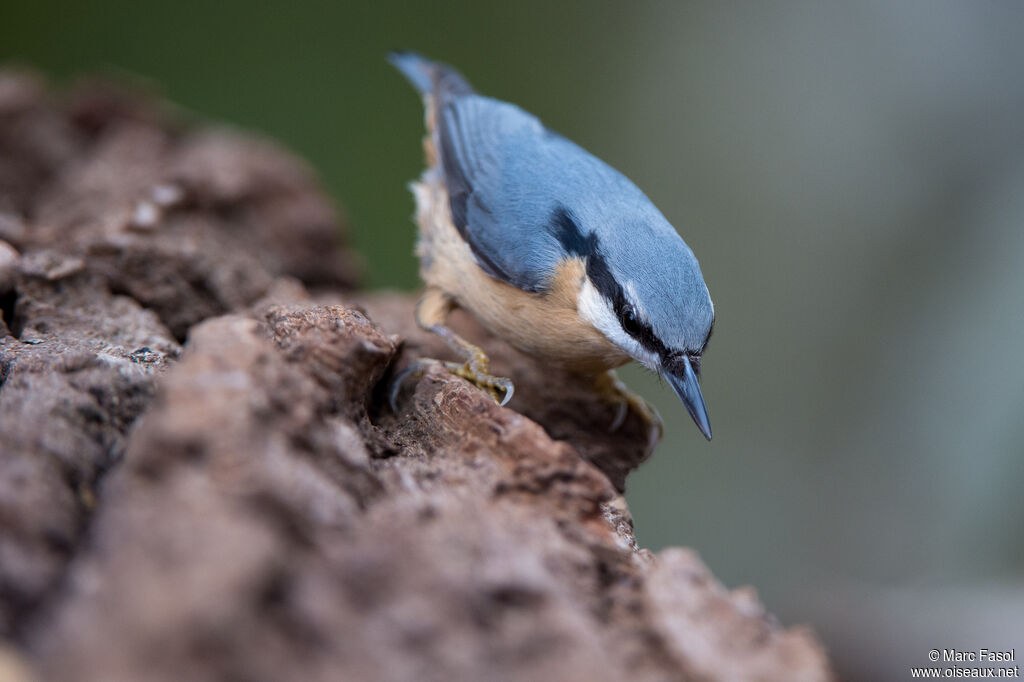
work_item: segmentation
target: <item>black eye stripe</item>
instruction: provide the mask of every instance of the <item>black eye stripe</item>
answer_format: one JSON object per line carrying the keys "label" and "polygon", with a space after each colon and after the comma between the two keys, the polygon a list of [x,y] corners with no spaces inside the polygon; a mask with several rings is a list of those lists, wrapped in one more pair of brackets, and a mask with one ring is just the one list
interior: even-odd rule
{"label": "black eye stripe", "polygon": [[623,329],[647,349],[659,355],[667,354],[668,350],[661,341],[657,338],[649,324],[639,319],[628,303],[620,307],[616,305],[616,313]]}
{"label": "black eye stripe", "polygon": [[[612,307],[623,329],[640,343],[647,350],[658,355],[666,355],[668,351],[664,344],[658,339],[650,325],[639,318],[627,300],[621,285],[614,279],[596,243],[594,250],[587,258],[587,275],[595,287],[601,294],[612,302]],[[632,311],[632,318],[626,313]]]}
{"label": "black eye stripe", "polygon": [[[623,288],[613,276],[601,252],[598,238],[592,233],[583,237],[571,215],[563,210],[554,214],[552,222],[552,233],[560,238],[562,244],[570,253],[585,255],[587,276],[598,292],[612,303],[613,310],[623,330],[650,352],[662,358],[665,363],[672,363],[674,358],[680,357],[682,353],[670,349],[658,338],[649,324],[640,318],[627,300]],[[690,355],[691,362],[700,356]]]}
{"label": "black eye stripe", "polygon": [[643,328],[641,323],[637,316],[633,307],[627,304],[619,314],[620,323],[626,332],[633,336],[639,336],[643,333]]}

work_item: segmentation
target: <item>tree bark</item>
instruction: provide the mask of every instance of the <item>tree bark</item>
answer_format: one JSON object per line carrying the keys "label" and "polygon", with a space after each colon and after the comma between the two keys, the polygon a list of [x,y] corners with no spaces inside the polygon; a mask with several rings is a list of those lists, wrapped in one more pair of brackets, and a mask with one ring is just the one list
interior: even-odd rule
{"label": "tree bark", "polygon": [[393,415],[384,398],[390,379],[414,357],[446,357],[442,344],[415,328],[409,295],[356,293],[356,259],[338,240],[343,231],[308,167],[267,141],[196,123],[154,98],[91,82],[54,97],[29,73],[0,72],[0,636],[0,680],[830,680],[824,649],[807,629],[779,627],[748,588],[730,592],[719,585],[691,550],[639,550],[622,494],[627,474],[650,453],[638,415],[609,435],[613,414],[580,379],[541,367],[487,334],[467,316],[455,316],[456,329],[486,347],[497,373],[515,378],[518,393],[509,410],[497,407],[484,393],[437,367],[410,383]]}

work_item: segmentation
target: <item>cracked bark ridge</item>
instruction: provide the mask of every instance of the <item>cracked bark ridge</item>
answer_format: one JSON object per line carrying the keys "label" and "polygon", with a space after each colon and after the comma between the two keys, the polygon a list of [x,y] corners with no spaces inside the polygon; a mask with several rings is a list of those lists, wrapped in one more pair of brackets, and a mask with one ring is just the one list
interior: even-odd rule
{"label": "cracked bark ridge", "polygon": [[[398,416],[381,406],[385,385],[400,367],[418,354],[441,355],[436,341],[415,331],[408,297],[340,292],[353,279],[345,251],[324,248],[334,219],[304,167],[259,140],[168,123],[158,107],[105,88],[80,90],[69,102],[53,102],[29,77],[0,76],[0,229],[11,248],[0,248],[0,302],[7,328],[0,343],[0,434],[0,614],[6,645],[0,645],[0,678],[20,680],[337,680],[819,680],[831,678],[823,650],[808,630],[776,624],[749,590],[726,591],[690,551],[673,549],[655,555],[637,548],[620,488],[626,472],[643,458],[629,432],[605,434],[610,414],[581,384],[539,368],[463,318],[454,320],[460,331],[484,343],[497,369],[517,379],[516,410],[499,408],[481,391],[435,367],[404,391]],[[15,132],[37,126],[46,132],[31,144]]]}
{"label": "cracked bark ridge", "polygon": [[[450,316],[450,326],[463,337],[483,346],[488,353],[493,374],[512,378],[516,392],[508,407],[542,425],[553,438],[571,443],[583,457],[601,470],[620,492],[624,491],[627,475],[651,455],[655,443],[649,442],[649,428],[641,416],[630,410],[622,425],[613,432],[609,430],[617,415],[618,407],[595,397],[592,378],[578,376],[562,370],[541,365],[490,334],[468,314],[458,310]],[[410,324],[414,314],[414,306],[408,297],[384,294],[362,294],[352,299],[385,328],[400,330],[404,340],[403,353],[393,366],[396,374],[414,359],[423,357],[459,360],[437,336]],[[389,411],[382,411],[378,418],[385,421],[393,418]]]}
{"label": "cracked bark ridge", "polygon": [[0,635],[17,635],[37,607],[54,594],[87,526],[95,500],[94,484],[122,455],[124,434],[152,397],[155,380],[178,355],[189,325],[209,316],[244,307],[273,290],[276,277],[295,276],[340,287],[353,280],[350,256],[336,244],[340,228],[310,173],[300,163],[262,141],[185,124],[159,103],[106,86],[85,85],[63,98],[53,97],[32,74],[4,70],[0,77],[0,455]]}

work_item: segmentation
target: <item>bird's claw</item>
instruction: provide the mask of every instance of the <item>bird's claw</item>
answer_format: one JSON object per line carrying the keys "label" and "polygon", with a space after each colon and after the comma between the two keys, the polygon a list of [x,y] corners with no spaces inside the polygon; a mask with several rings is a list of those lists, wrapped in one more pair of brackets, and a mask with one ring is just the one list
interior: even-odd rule
{"label": "bird's claw", "polygon": [[478,353],[464,363],[423,358],[416,360],[403,370],[393,379],[388,391],[388,401],[393,413],[398,414],[397,402],[403,383],[411,376],[420,379],[432,365],[442,365],[451,373],[466,380],[487,392],[498,405],[504,407],[514,396],[514,385],[510,378],[500,377],[489,374],[489,364],[485,355]]}
{"label": "bird's claw", "polygon": [[617,407],[616,415],[609,428],[608,433],[614,433],[623,425],[630,410],[636,412],[648,426],[651,443],[657,443],[663,435],[663,422],[655,407],[642,397],[628,389],[625,385],[612,371],[599,376],[597,381],[596,388],[600,396],[609,403]]}
{"label": "bird's claw", "polygon": [[439,361],[427,358],[422,358],[413,362],[406,367],[393,378],[389,387],[388,396],[388,402],[392,412],[397,415],[399,413],[397,402],[399,394],[404,383],[411,375],[418,379],[422,377],[430,366],[435,364],[439,364]]}
{"label": "bird's claw", "polygon": [[489,360],[482,351],[477,350],[465,363],[449,362],[444,363],[450,372],[466,380],[489,393],[494,401],[503,407],[511,400],[514,394],[514,385],[509,378],[493,376],[489,372]]}
{"label": "bird's claw", "polygon": [[629,403],[625,400],[621,400],[617,406],[615,418],[613,420],[608,429],[608,433],[615,433],[623,424],[629,412]]}

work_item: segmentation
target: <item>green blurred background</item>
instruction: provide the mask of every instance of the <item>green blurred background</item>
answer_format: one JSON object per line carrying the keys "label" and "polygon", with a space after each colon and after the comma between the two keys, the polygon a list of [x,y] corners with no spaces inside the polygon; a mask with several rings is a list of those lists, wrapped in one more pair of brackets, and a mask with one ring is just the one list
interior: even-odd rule
{"label": "green blurred background", "polygon": [[932,648],[1024,647],[1024,67],[1024,5],[1015,2],[703,3],[538,2],[374,3],[129,2],[0,2],[0,57],[38,68],[60,83],[96,69],[142,76],[187,110],[276,138],[309,160],[348,216],[373,287],[414,288],[412,201],[404,186],[421,169],[421,105],[383,58],[389,48],[412,48],[459,66],[480,91],[519,104],[635,179],[681,232],[699,256],[719,316],[703,374],[716,440],[705,444],[670,391],[640,371],[624,371],[625,380],[654,401],[667,420],[666,437],[651,461],[632,477],[628,494],[642,545],[692,545],[728,585],[753,584],[785,623],[807,622],[821,633],[843,676],[852,679],[904,679]]}

